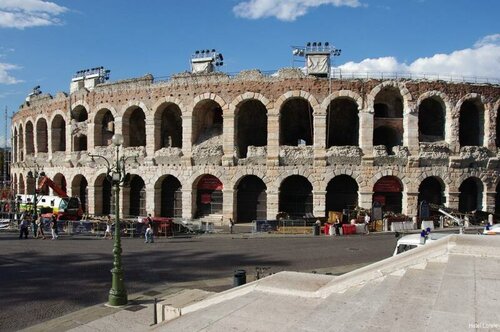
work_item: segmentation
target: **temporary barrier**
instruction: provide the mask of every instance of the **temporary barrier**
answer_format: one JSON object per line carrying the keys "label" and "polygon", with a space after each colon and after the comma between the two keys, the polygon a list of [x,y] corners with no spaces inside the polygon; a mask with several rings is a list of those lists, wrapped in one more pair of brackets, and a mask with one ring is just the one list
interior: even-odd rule
{"label": "temporary barrier", "polygon": [[356,232],[356,227],[357,226],[348,224],[344,224],[343,223],[342,228],[343,235],[355,234]]}

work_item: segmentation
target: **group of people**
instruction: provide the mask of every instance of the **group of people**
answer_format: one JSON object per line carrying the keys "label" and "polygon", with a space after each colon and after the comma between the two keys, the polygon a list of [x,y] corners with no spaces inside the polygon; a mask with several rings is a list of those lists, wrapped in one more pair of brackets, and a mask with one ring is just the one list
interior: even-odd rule
{"label": "group of people", "polygon": [[[21,221],[19,225],[20,232],[19,235],[19,239],[28,239],[30,226],[31,225],[32,230],[33,234],[33,238],[37,239],[39,238],[43,240],[45,239],[44,227],[44,223],[40,214],[32,214],[26,213],[21,217]],[[51,230],[52,240],[58,239],[57,217],[54,213],[50,220],[50,226]]]}

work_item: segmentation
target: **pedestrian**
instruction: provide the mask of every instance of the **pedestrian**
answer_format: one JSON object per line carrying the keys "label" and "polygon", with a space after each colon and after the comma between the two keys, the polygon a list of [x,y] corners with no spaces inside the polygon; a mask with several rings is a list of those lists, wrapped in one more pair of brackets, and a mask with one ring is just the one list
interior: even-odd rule
{"label": "pedestrian", "polygon": [[58,239],[57,228],[57,219],[55,214],[53,214],[51,220],[51,226],[52,240],[54,240]]}
{"label": "pedestrian", "polygon": [[152,225],[150,222],[147,226],[145,233],[145,243],[153,243],[154,241],[153,236],[153,232]]}
{"label": "pedestrian", "polygon": [[45,237],[43,228],[43,224],[42,219],[40,215],[38,215],[36,219],[37,229],[36,239],[37,238],[42,238],[44,241]]}
{"label": "pedestrian", "polygon": [[38,225],[37,223],[38,215],[35,213],[32,218],[31,221],[33,233],[33,238],[38,238]]}
{"label": "pedestrian", "polygon": [[367,212],[367,214],[365,214],[364,221],[364,226],[365,234],[369,234],[369,227],[370,221],[370,217]]}
{"label": "pedestrian", "polygon": [[334,225],[335,229],[335,233],[338,237],[339,236],[341,235],[340,230],[342,227],[342,223],[340,221],[338,217],[337,217]]}
{"label": "pedestrian", "polygon": [[234,222],[232,218],[229,218],[229,222],[230,234],[233,234]]}
{"label": "pedestrian", "polygon": [[109,235],[109,239],[112,239],[112,233],[111,229],[112,223],[110,215],[107,216],[106,224],[106,228],[103,239],[107,239]]}
{"label": "pedestrian", "polygon": [[146,219],[146,227],[149,223],[150,225],[153,221],[151,215],[152,214],[148,214],[147,218]]}
{"label": "pedestrian", "polygon": [[27,215],[25,214],[22,219],[22,220],[20,224],[20,230],[19,239],[22,239],[23,235],[26,240],[28,238],[29,228],[29,223]]}

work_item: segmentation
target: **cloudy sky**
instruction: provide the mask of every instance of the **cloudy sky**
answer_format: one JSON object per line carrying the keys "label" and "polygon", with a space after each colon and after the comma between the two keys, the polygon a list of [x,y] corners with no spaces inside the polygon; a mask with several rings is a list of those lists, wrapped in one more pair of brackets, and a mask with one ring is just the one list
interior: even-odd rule
{"label": "cloudy sky", "polygon": [[417,74],[437,74],[447,76],[476,76],[500,79],[500,27],[498,20],[500,1],[496,0],[208,0],[51,0],[0,0],[0,137],[4,135],[4,108],[8,108],[10,114],[14,113],[34,86],[40,85],[42,91],[55,95],[57,91],[68,91],[71,77],[77,70],[93,67],[103,66],[111,70],[111,80],[135,77],[150,73],[157,77],[188,71],[190,55],[197,49],[216,49],[224,54],[223,71],[231,73],[246,69],[259,69],[266,71],[302,64],[292,61],[291,46],[301,46],[310,41],[326,41],[342,50],[341,56],[335,58],[334,66],[341,68],[343,72],[403,72]]}

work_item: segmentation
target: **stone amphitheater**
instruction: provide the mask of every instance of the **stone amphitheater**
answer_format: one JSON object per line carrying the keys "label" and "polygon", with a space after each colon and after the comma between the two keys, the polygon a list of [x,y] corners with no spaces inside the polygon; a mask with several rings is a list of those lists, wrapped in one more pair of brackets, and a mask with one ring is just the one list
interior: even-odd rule
{"label": "stone amphitheater", "polygon": [[71,93],[60,92],[55,95],[32,93],[13,116],[11,131],[13,156],[11,173],[15,192],[32,194],[36,183],[26,174],[37,166],[72,196],[79,196],[88,214],[98,216],[114,212],[112,185],[102,158],[96,159],[97,165],[91,163],[89,153],[103,156],[113,163],[116,151],[110,139],[115,134],[121,134],[124,140],[119,153],[127,158],[126,171],[131,175],[122,186],[120,201],[124,217],[151,215],[187,219],[210,218],[218,223],[227,224],[230,218],[239,223],[260,219],[275,219],[278,212],[286,212],[291,216],[327,216],[329,211],[338,211],[355,206],[368,209],[377,201],[385,210],[416,217],[420,201],[425,201],[464,211],[479,210],[500,212],[499,178],[500,130],[500,86],[488,84],[454,83],[435,80],[385,79],[331,79],[308,75],[295,68],[285,68],[269,76],[257,70],[247,70],[233,76],[218,72],[204,74],[182,73],[165,80],[155,80],[153,75],[113,82],[80,81],[71,83]]}

